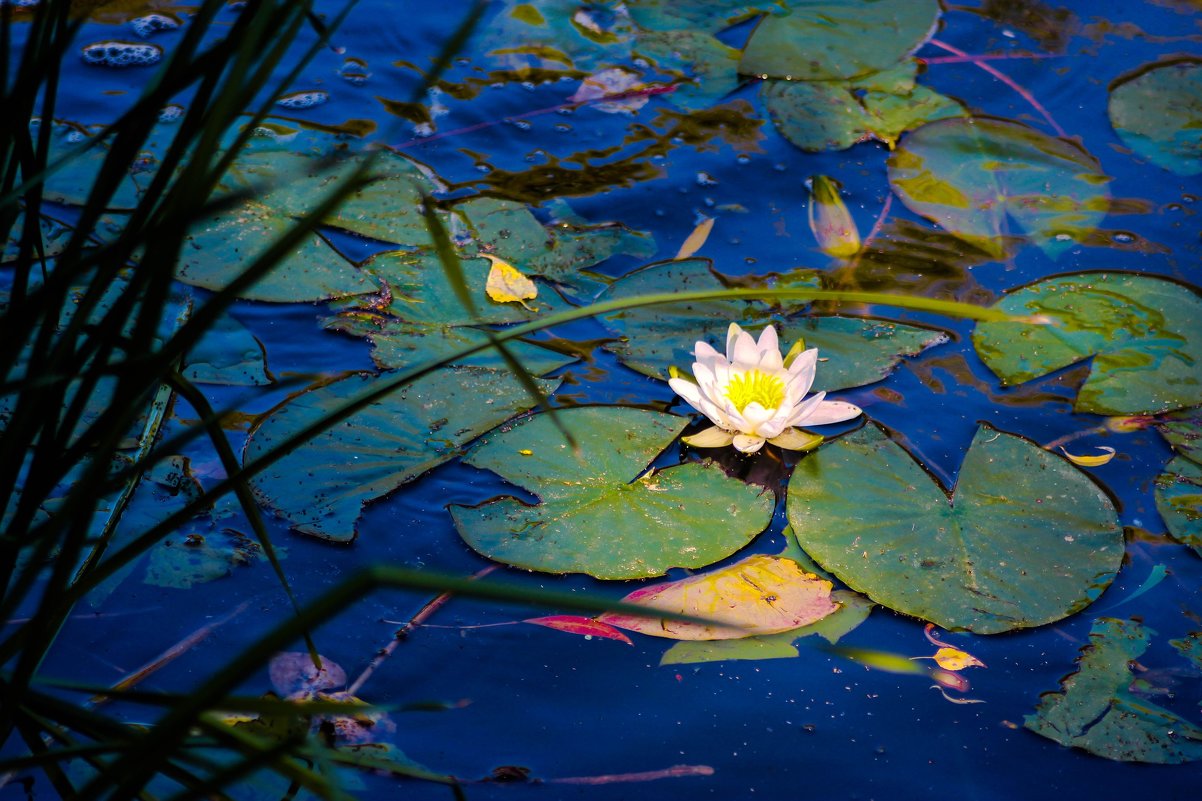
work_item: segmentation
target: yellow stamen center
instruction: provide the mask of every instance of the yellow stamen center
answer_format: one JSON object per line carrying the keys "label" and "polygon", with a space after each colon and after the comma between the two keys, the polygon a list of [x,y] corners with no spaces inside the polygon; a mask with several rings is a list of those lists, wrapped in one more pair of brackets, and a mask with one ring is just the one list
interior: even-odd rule
{"label": "yellow stamen center", "polygon": [[732,375],[724,393],[740,414],[753,402],[757,402],[767,410],[775,410],[785,399],[785,385],[783,380],[778,376],[765,373],[757,369]]}

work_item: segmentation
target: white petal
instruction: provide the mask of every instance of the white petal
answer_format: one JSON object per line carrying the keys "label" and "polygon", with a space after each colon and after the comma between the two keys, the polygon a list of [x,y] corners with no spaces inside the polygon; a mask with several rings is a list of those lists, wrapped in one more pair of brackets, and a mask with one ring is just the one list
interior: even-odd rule
{"label": "white petal", "polygon": [[822,401],[818,406],[804,421],[804,425],[821,425],[842,422],[853,418],[863,413],[860,408],[852,404],[840,401]]}
{"label": "white petal", "polygon": [[701,402],[701,388],[697,385],[685,379],[677,378],[671,378],[668,382],[671,389],[678,395],[695,408],[699,408],[698,404]]}
{"label": "white petal", "polygon": [[776,371],[783,370],[783,360],[780,351],[777,333],[774,326],[769,325],[761,333],[757,345],[760,354],[759,359],[760,368],[768,371]]}
{"label": "white petal", "polygon": [[740,326],[735,323],[731,323],[728,328],[726,343],[726,352],[728,360],[733,360],[733,355],[736,341],[743,332]]}
{"label": "white petal", "polygon": [[771,410],[767,409],[757,402],[753,402],[746,405],[742,410],[741,415],[747,424],[747,428],[741,429],[749,433],[759,433],[759,427],[771,420],[778,414],[776,409]]}
{"label": "white petal", "polygon": [[710,361],[716,359],[725,359],[722,355],[706,342],[702,341],[695,342],[694,355],[698,361]]}
{"label": "white petal", "polygon": [[817,361],[817,349],[813,348],[804,351],[796,358],[789,368],[790,377],[790,385],[799,388],[798,396],[802,397],[808,392],[814,381]]}
{"label": "white petal", "polygon": [[728,359],[734,366],[746,368],[753,368],[759,365],[760,353],[755,341],[750,334],[741,331],[734,343],[733,355],[728,352]]}
{"label": "white petal", "polygon": [[733,444],[736,449],[744,453],[754,453],[761,449],[765,441],[765,438],[742,434],[738,434],[733,437]]}
{"label": "white petal", "polygon": [[782,433],[786,428],[786,421],[784,417],[777,416],[772,419],[765,422],[759,425],[756,430],[757,434],[764,437],[770,441]]}
{"label": "white petal", "polygon": [[820,435],[800,431],[795,428],[786,428],[781,434],[768,440],[772,444],[787,450],[809,450],[817,446],[824,438]]}
{"label": "white petal", "polygon": [[819,392],[796,405],[787,416],[787,424],[791,426],[804,425],[808,425],[810,416],[822,405],[826,392]]}
{"label": "white petal", "polygon": [[694,447],[713,448],[729,446],[734,438],[734,434],[719,427],[714,426],[689,436],[682,437],[682,441]]}

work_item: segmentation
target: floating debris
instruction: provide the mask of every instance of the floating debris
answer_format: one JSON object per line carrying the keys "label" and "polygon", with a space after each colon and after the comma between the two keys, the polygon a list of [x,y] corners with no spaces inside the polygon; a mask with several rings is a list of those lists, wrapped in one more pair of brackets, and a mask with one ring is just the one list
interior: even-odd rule
{"label": "floating debris", "polygon": [[129,26],[135,34],[142,38],[148,38],[153,35],[161,32],[175,30],[180,27],[180,22],[172,17],[156,13],[136,18],[129,22]]}
{"label": "floating debris", "polygon": [[312,90],[286,94],[276,100],[276,105],[293,110],[308,109],[323,104],[328,101],[329,95],[326,91]]}
{"label": "floating debris", "polygon": [[161,60],[164,51],[161,47],[151,44],[116,41],[102,41],[83,47],[82,56],[85,63],[93,65],[119,68],[155,65]]}

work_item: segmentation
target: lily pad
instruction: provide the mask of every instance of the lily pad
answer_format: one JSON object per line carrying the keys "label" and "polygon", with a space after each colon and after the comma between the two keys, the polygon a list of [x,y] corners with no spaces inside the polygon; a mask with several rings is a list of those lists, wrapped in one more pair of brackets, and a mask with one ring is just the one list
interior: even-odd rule
{"label": "lily pad", "polygon": [[[74,125],[54,122],[50,140],[48,163],[53,165],[62,160],[62,166],[47,176],[43,188],[43,199],[71,205],[84,205],[108,156],[107,143],[93,144],[91,135]],[[131,166],[141,171],[127,170],[120,178],[107,206],[111,210],[129,210],[136,207],[141,190],[140,182],[149,183],[153,176],[154,159],[148,153],[146,159]]]}
{"label": "lily pad", "polygon": [[1197,463],[1202,464],[1202,406],[1178,411],[1159,417],[1154,425],[1177,453]]}
{"label": "lily pad", "polygon": [[[39,219],[40,239],[43,255],[48,258],[58,255],[66,245],[73,230],[64,223],[42,214]],[[6,264],[17,259],[20,252],[20,239],[23,235],[24,219],[24,212],[19,210],[10,231],[10,237],[0,250],[0,264]],[[38,252],[34,249],[35,259]]]}
{"label": "lily pad", "polygon": [[928,123],[906,136],[887,162],[890,185],[907,207],[973,244],[1000,257],[1006,252],[1000,237],[1020,232],[1054,258],[1093,232],[1109,208],[1108,177],[1103,174],[1096,160],[1074,142],[1053,138],[1017,122],[985,118],[953,118]]}
{"label": "lily pad", "polygon": [[1123,556],[1123,538],[1113,503],[1101,489],[1071,463],[1022,438],[981,426],[971,444],[951,498],[907,453],[873,425],[819,448],[799,463],[788,487],[787,514],[802,547],[819,565],[881,605],[950,628],[985,634],[1037,626],[1064,618],[1091,603],[1113,579]]}
{"label": "lily pad", "polygon": [[184,377],[194,382],[240,386],[260,386],[272,383],[274,379],[267,373],[265,352],[261,342],[244,326],[231,316],[227,315],[220,318],[208,329],[197,344],[187,354],[182,372]]}
{"label": "lily pad", "polygon": [[[184,247],[177,276],[183,283],[219,291],[243,273],[254,261],[296,224],[293,219],[259,203],[249,202],[232,209],[218,212],[192,230]],[[244,299],[274,302],[310,302],[377,291],[377,285],[333,248],[317,233],[308,233],[300,243],[256,283],[238,294]]]}
{"label": "lily pad", "polygon": [[773,506],[771,495],[730,477],[714,464],[688,463],[646,473],[646,467],[685,427],[688,418],[633,408],[613,406],[560,409],[555,416],[575,437],[581,451],[575,454],[547,414],[537,415],[483,439],[465,459],[468,464],[495,472],[509,482],[538,496],[540,503],[532,506],[510,497],[498,498],[477,507],[449,506],[460,535],[472,548],[491,559],[527,569],[553,573],[579,572],[610,580],[660,576],[673,567],[700,568],[726,557],[749,542],[769,524]]}
{"label": "lily pad", "polygon": [[[711,106],[737,89],[740,81],[736,70],[741,54],[739,50],[727,46],[708,33],[694,29],[684,29],[641,33],[638,37],[635,48],[637,55],[650,61],[661,71],[676,75],[679,79],[675,90],[665,97],[678,107],[701,109]],[[678,3],[678,8],[687,5]]]}
{"label": "lily pad", "polygon": [[[769,323],[778,325],[781,341],[787,346],[802,337],[808,347],[818,347],[821,363],[816,389],[833,390],[873,383],[888,375],[904,356],[914,355],[947,339],[943,332],[872,318],[810,316],[795,301],[790,307],[799,310],[788,313],[782,308],[768,303],[739,300],[713,301],[667,304],[637,308],[602,316],[602,321],[620,340],[605,346],[627,366],[645,375],[666,380],[670,366],[686,368],[693,363],[693,350],[698,339],[723,344],[731,321],[753,332]],[[614,300],[647,294],[728,289],[706,259],[695,258],[653,264],[639,269],[616,282],[598,300]],[[820,273],[808,271],[790,278],[800,285],[818,285]]]}
{"label": "lily pad", "polygon": [[1194,549],[1202,557],[1202,465],[1180,455],[1170,461],[1156,480],[1155,493],[1156,506],[1170,533],[1174,539]]}
{"label": "lily pad", "polygon": [[1082,649],[1077,671],[1061,681],[1061,691],[1044,694],[1034,713],[1024,718],[1025,727],[1066,747],[1074,747],[1111,760],[1164,764],[1177,764],[1202,759],[1202,729],[1175,714],[1132,693],[1129,687],[1135,677],[1130,667],[1149,647],[1152,631],[1133,621],[1099,617],[1090,631],[1090,643]]}
{"label": "lily pad", "polygon": [[1202,331],[1196,322],[1202,318],[1202,295],[1195,288],[1162,278],[1116,272],[1070,274],[1046,279],[1016,290],[995,304],[995,308],[1017,315],[1043,315],[1052,321],[1047,325],[1001,322],[979,323],[973,332],[973,343],[980,358],[1006,384],[1019,384],[1093,357],[1089,372],[1074,404],[1077,411],[1104,414],[1153,414],[1202,403],[1202,378],[1197,359],[1202,350]]}
{"label": "lily pad", "polygon": [[761,20],[748,41],[740,67],[740,73],[753,76],[808,81],[842,80],[851,79],[888,69],[917,50],[934,32],[941,10],[936,0],[829,0],[825,2],[793,3],[789,15],[768,15]]}
{"label": "lily pad", "polygon": [[[253,479],[253,491],[259,502],[288,520],[296,531],[336,542],[352,542],[362,507],[455,456],[474,438],[535,403],[511,372],[479,367],[441,369],[399,388],[299,446]],[[356,374],[321,387],[299,393],[267,414],[252,430],[245,447],[244,460],[248,464],[291,435],[330,414],[350,400],[394,379],[387,374]],[[535,380],[543,393],[552,393],[558,382]]]}
{"label": "lily pad", "polygon": [[[451,356],[463,348],[488,341],[483,327],[525,322],[568,307],[551,287],[543,287],[536,299],[524,304],[490,301],[486,291],[489,263],[481,258],[467,258],[460,262],[466,282],[477,305],[474,315],[463,308],[439,260],[431,254],[390,251],[374,256],[361,266],[376,277],[386,289],[377,295],[349,299],[338,305],[339,315],[324,322],[326,328],[368,338],[374,346],[372,358],[383,369],[397,369]],[[571,357],[526,342],[510,341],[507,348],[531,373],[542,374],[575,360]],[[456,363],[503,367],[505,363],[495,350],[491,349]]]}
{"label": "lily pad", "polygon": [[893,147],[902,133],[929,121],[965,115],[965,110],[959,103],[915,82],[917,63],[909,60],[884,72],[871,75],[857,81],[765,81],[761,88],[761,95],[774,123],[783,136],[796,146],[807,151],[841,150],[874,138]]}
{"label": "lily pad", "polygon": [[690,29],[702,31],[712,34],[717,33],[739,22],[761,13],[781,13],[785,6],[784,0],[763,0],[759,2],[741,2],[737,0],[692,0],[688,3],[677,0],[628,0],[624,3],[632,19],[643,29],[655,31],[676,31]]}
{"label": "lily pad", "polygon": [[805,637],[818,636],[833,645],[866,620],[874,604],[862,595],[844,590],[835,590],[830,597],[841,608],[819,621],[785,632],[735,639],[700,641],[680,641],[663,653],[659,665],[688,664],[733,660],[755,660],[798,657],[800,653],[796,643]]}
{"label": "lily pad", "polygon": [[1132,75],[1124,76],[1111,85],[1108,106],[1110,121],[1122,141],[1139,155],[1157,165],[1178,175],[1188,176],[1202,173],[1202,61],[1190,58],[1145,65]]}
{"label": "lily pad", "polygon": [[144,582],[149,585],[182,589],[228,576],[236,567],[267,560],[257,543],[248,537],[225,530],[183,537],[171,537],[158,544],[150,552]]}
{"label": "lily pad", "polygon": [[779,633],[812,624],[834,613],[840,607],[831,599],[832,583],[806,571],[792,559],[761,554],[748,557],[731,565],[678,580],[640,588],[621,599],[625,603],[644,607],[654,613],[702,617],[725,626],[687,622],[650,615],[646,616],[609,612],[597,617],[599,622],[648,635],[680,640],[720,640]]}

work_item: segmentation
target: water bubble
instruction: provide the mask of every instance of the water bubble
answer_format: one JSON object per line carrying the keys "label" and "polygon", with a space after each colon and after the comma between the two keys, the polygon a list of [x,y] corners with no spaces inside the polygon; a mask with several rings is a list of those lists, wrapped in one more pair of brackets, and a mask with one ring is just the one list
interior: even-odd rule
{"label": "water bubble", "polygon": [[185,109],[182,105],[176,104],[169,104],[162,109],[159,114],[159,122],[172,122],[178,120],[183,116]]}
{"label": "water bubble", "polygon": [[135,34],[142,38],[147,38],[159,32],[174,30],[180,27],[179,21],[169,16],[158,14],[150,14],[129,21],[129,26]]}
{"label": "water bubble", "polygon": [[338,75],[344,80],[353,85],[360,86],[365,84],[372,75],[368,69],[367,62],[361,59],[352,57],[347,57],[338,71]]}
{"label": "water bubble", "polygon": [[696,176],[696,183],[700,186],[708,186],[715,185],[719,182],[707,172],[698,172]]}
{"label": "water bubble", "polygon": [[289,109],[298,110],[311,108],[323,104],[329,100],[328,92],[318,90],[289,93],[282,96],[276,100],[276,105]]}
{"label": "water bubble", "polygon": [[161,60],[164,51],[161,47],[151,44],[116,41],[102,41],[84,47],[82,51],[83,61],[92,65],[121,68],[153,65]]}
{"label": "water bubble", "polygon": [[749,155],[742,153],[736,156],[736,162],[741,165],[750,163],[751,159]]}
{"label": "water bubble", "polygon": [[1114,242],[1119,243],[1127,244],[1135,242],[1137,238],[1134,234],[1127,232],[1117,231],[1113,233],[1112,238]]}

